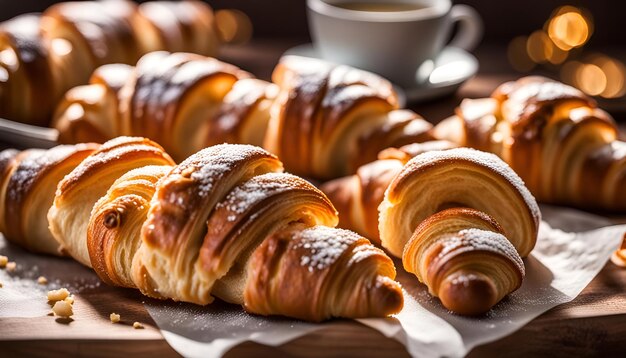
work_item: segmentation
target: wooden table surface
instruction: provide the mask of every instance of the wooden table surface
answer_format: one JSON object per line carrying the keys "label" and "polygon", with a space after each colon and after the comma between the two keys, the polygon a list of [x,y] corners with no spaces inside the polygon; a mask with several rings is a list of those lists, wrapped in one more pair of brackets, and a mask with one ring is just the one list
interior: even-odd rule
{"label": "wooden table surface", "polygon": [[[178,355],[166,342],[141,302],[146,299],[134,290],[104,286],[96,291],[85,290],[76,296],[74,321],[61,321],[49,316],[30,318],[0,318],[0,357],[25,356],[57,357],[76,356],[104,357],[122,355],[136,357],[169,357]],[[475,348],[468,356],[522,356],[551,354],[585,356],[625,356],[626,345],[626,271],[609,263],[574,301],[557,307],[537,318],[513,334],[498,341]],[[328,327],[277,347],[266,347],[249,341],[229,350],[226,357],[269,356],[288,356],[309,357],[316,356],[403,357],[408,355],[403,345],[366,326],[350,321],[331,322]],[[456,95],[433,102],[412,107],[429,120],[437,122],[451,114],[461,98],[486,96],[502,81],[517,78],[519,74],[507,72],[506,66],[483,66],[487,62],[501,63],[506,59],[504,52],[487,48],[477,52],[482,65],[479,75],[467,82]],[[225,49],[222,58],[238,65],[262,78],[269,78],[273,66],[282,52],[296,42],[257,42],[244,47]],[[111,324],[108,317],[112,311],[122,314],[122,324]],[[134,321],[143,322],[145,329],[138,330],[131,327]]]}

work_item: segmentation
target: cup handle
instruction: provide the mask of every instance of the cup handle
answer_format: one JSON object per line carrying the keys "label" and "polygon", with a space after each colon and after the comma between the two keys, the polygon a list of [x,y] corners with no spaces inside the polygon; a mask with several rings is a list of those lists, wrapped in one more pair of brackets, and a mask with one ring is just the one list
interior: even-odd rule
{"label": "cup handle", "polygon": [[450,14],[452,23],[459,21],[460,25],[459,30],[455,36],[451,41],[449,45],[455,47],[461,48],[468,51],[475,49],[482,37],[483,31],[483,25],[481,17],[475,9],[467,5],[459,4],[452,7]]}

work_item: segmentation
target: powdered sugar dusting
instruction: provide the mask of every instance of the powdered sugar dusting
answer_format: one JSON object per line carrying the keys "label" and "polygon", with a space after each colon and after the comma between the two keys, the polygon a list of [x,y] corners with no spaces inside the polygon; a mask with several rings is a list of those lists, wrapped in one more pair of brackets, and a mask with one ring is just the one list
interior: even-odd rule
{"label": "powdered sugar dusting", "polygon": [[507,238],[501,234],[489,231],[472,228],[463,230],[455,235],[447,235],[438,241],[443,246],[438,256],[440,258],[445,256],[456,250],[467,250],[469,249],[492,252],[504,256],[514,263],[520,272],[525,273],[524,265],[516,249]]}
{"label": "powdered sugar dusting", "polygon": [[572,87],[559,82],[543,79],[532,82],[527,82],[516,88],[508,94],[507,106],[513,112],[513,118],[520,119],[524,111],[532,104],[543,103],[558,100],[568,100],[574,98],[589,100],[582,92]]}
{"label": "powdered sugar dusting", "polygon": [[43,172],[49,170],[53,167],[79,151],[89,149],[88,145],[62,145],[46,150],[32,149],[24,152],[18,157],[20,160],[16,168],[12,174],[7,189],[7,197],[11,200],[20,200],[21,197],[29,192],[29,190]]}
{"label": "powdered sugar dusting", "polygon": [[205,197],[209,195],[213,189],[214,184],[227,174],[251,159],[257,157],[274,157],[270,154],[261,148],[249,145],[222,144],[207,148],[193,155],[184,161],[172,171],[172,175],[183,176],[188,176],[198,184],[198,195]]}
{"label": "powdered sugar dusting", "polygon": [[369,245],[360,245],[353,249],[351,258],[348,263],[349,266],[356,264],[365,260],[373,256],[379,255],[384,256],[384,254],[381,250],[377,248],[372,245],[368,244]]}
{"label": "powdered sugar dusting", "polygon": [[362,237],[350,231],[322,226],[316,226],[304,230],[298,233],[294,239],[298,242],[294,246],[295,249],[299,249],[304,251],[301,257],[300,262],[301,266],[307,266],[310,273],[316,270],[323,270],[331,266],[355,243]]}
{"label": "powdered sugar dusting", "polygon": [[420,168],[432,165],[437,162],[450,160],[459,161],[467,161],[482,166],[499,175],[513,186],[520,194],[531,212],[537,226],[541,220],[541,214],[537,203],[534,197],[527,188],[522,180],[504,161],[494,154],[484,152],[469,148],[454,148],[442,151],[432,151],[423,153],[410,160],[396,179],[396,181],[401,180]]}
{"label": "powdered sugar dusting", "polygon": [[305,188],[311,190],[316,190],[313,186],[304,180],[291,174],[281,173],[269,173],[256,176],[233,189],[226,197],[223,201],[217,204],[217,208],[224,208],[231,213],[227,217],[227,221],[234,221],[238,215],[246,212],[256,204],[269,197],[288,191],[294,190],[300,188]]}

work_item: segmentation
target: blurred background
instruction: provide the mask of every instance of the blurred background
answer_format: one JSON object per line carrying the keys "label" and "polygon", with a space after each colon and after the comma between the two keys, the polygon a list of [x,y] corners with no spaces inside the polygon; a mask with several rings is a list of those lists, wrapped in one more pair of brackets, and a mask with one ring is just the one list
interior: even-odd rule
{"label": "blurred background", "polygon": [[[540,0],[513,1],[493,0],[464,0],[452,2],[468,4],[477,9],[484,19],[486,32],[484,42],[489,43],[505,43],[515,36],[525,35],[541,27],[553,11],[560,6],[567,5],[587,8],[598,25],[593,34],[593,45],[597,46],[624,45],[626,38],[623,31],[616,31],[624,25],[626,10],[626,2],[614,0],[574,1]],[[216,9],[239,9],[249,16],[254,26],[254,36],[260,38],[279,38],[308,39],[308,32],[306,20],[306,0],[204,0]],[[44,0],[0,0],[0,20],[4,20],[25,12],[35,12],[43,10],[58,1]]]}
{"label": "blurred background", "polygon": [[[626,2],[611,0],[577,1],[536,0],[516,1],[488,0],[464,0],[452,2],[471,5],[482,15],[485,31],[483,40],[474,53],[480,62],[479,76],[457,94],[456,98],[483,96],[504,80],[512,79],[528,74],[541,74],[566,82],[595,97],[619,119],[626,119],[626,69],[626,37],[623,30],[626,11]],[[272,66],[287,48],[310,41],[307,25],[305,0],[207,0],[215,10],[232,9],[241,11],[217,11],[227,25],[226,32],[239,32],[236,45],[228,46],[222,51],[221,58],[234,63],[266,79],[271,75]],[[0,20],[5,20],[22,13],[41,11],[56,2],[48,0],[0,0]],[[428,112],[428,106],[420,106],[421,110]],[[253,30],[248,32],[249,23]]]}

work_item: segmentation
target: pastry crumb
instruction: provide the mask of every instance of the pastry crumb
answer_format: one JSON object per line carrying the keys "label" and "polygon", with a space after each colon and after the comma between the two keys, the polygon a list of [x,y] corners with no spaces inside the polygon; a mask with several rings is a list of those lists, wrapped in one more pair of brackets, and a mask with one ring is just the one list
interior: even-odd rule
{"label": "pastry crumb", "polygon": [[39,276],[37,280],[37,283],[42,285],[46,285],[48,282],[47,278],[43,276]]}
{"label": "pastry crumb", "polygon": [[133,328],[136,329],[143,329],[144,327],[141,323],[137,322],[134,322],[133,324]]}
{"label": "pastry crumb", "polygon": [[52,310],[55,316],[67,318],[73,315],[73,309],[72,305],[64,301],[57,301],[52,308]]}
{"label": "pastry crumb", "polygon": [[[111,313],[110,316],[110,320],[112,323],[116,323],[120,322],[121,317],[120,315],[115,313]],[[137,323],[139,322],[134,322]]]}
{"label": "pastry crumb", "polygon": [[5,268],[8,262],[8,257],[3,255],[0,255],[0,268]]}
{"label": "pastry crumb", "polygon": [[6,263],[6,271],[9,272],[14,272],[16,269],[16,262],[11,261]]}
{"label": "pastry crumb", "polygon": [[61,301],[67,299],[70,294],[70,292],[65,288],[60,288],[62,289],[48,291],[47,296],[48,300],[51,301]]}
{"label": "pastry crumb", "polygon": [[75,300],[74,301],[74,296],[70,296],[66,297],[63,301],[64,301],[70,304],[74,304]]}

